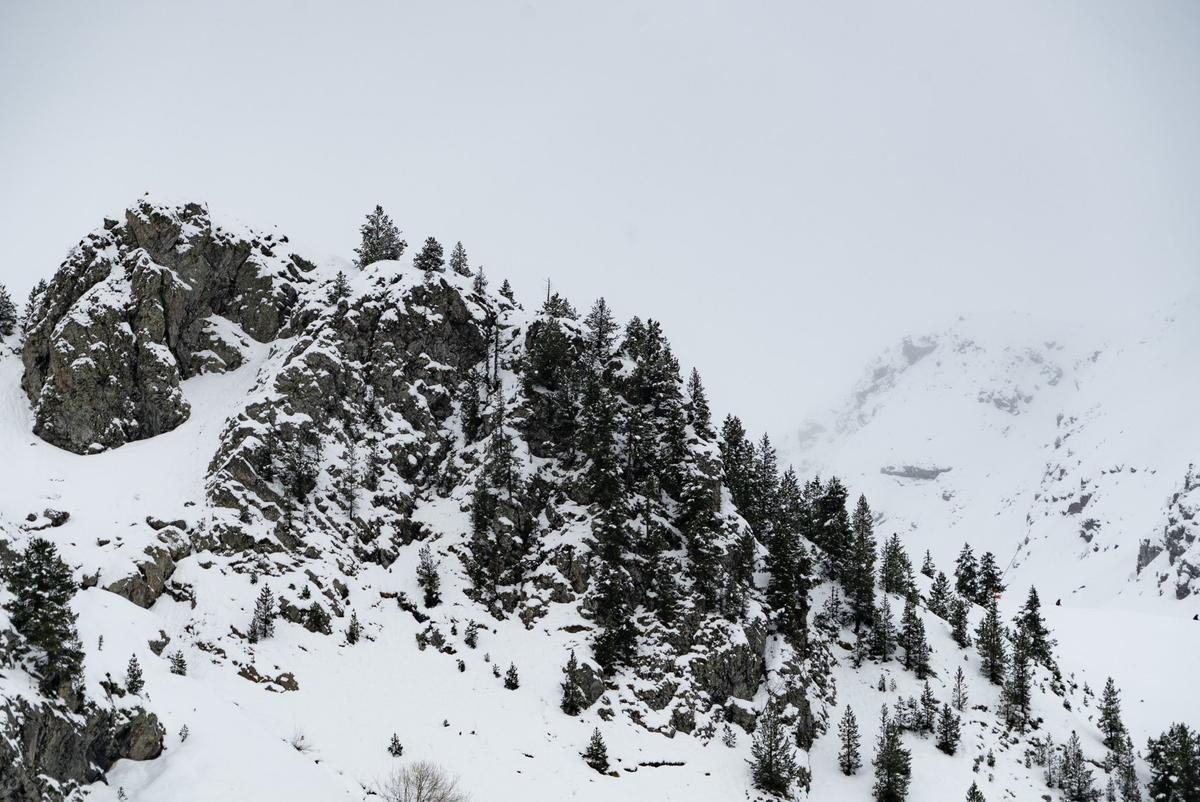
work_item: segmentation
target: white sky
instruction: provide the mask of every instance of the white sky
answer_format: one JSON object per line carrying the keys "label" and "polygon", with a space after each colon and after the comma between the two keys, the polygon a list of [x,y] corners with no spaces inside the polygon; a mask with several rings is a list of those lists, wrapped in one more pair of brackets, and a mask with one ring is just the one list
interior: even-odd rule
{"label": "white sky", "polygon": [[1200,4],[1193,2],[765,2],[445,3],[40,3],[0,0],[0,275],[21,300],[36,278],[49,275],[75,240],[147,190],[200,199],[251,224],[275,224],[316,253],[351,255],[363,213],[382,202],[413,244],[431,233],[448,244],[459,238],[495,281],[508,276],[527,305],[536,302],[547,276],[582,308],[603,294],[622,317],[637,314],[661,319],[685,367],[698,363],[719,412],[738,411],[753,429],[786,430],[814,406],[842,393],[876,351],[902,333],[938,328],[959,314],[1015,310],[1055,319],[1105,319],[1152,309],[1196,285],[1200,271]]}

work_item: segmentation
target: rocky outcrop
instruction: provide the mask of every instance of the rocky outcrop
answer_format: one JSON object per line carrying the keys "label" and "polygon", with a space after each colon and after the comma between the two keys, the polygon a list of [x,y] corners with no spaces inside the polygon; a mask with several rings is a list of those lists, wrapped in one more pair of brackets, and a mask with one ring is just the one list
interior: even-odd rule
{"label": "rocky outcrop", "polygon": [[103,709],[89,703],[79,712],[71,713],[52,703],[34,705],[22,699],[8,699],[0,709],[0,799],[10,802],[41,802],[65,799],[75,787],[101,779],[118,759],[147,760],[158,757],[163,751],[164,731],[155,715],[136,708],[129,710]]}
{"label": "rocky outcrop", "polygon": [[134,572],[106,586],[105,589],[123,597],[143,608],[150,608],[163,593],[176,567],[176,562],[191,553],[190,542],[183,532],[172,526],[164,526],[157,535],[158,543],[148,546],[144,551],[145,558],[136,564]]}
{"label": "rocky outcrop", "polygon": [[[1136,567],[1139,573],[1147,568],[1156,567],[1156,578],[1159,584],[1172,584],[1175,597],[1181,600],[1200,592],[1200,495],[1200,478],[1195,471],[1195,466],[1189,466],[1181,488],[1172,494],[1166,509],[1161,533],[1157,538],[1143,540],[1140,545]],[[1160,556],[1165,556],[1166,565],[1158,568],[1156,562]]]}
{"label": "rocky outcrop", "polygon": [[241,346],[247,336],[263,342],[273,339],[287,320],[312,265],[287,251],[287,238],[226,229],[214,224],[205,206],[191,203],[171,207],[144,200],[127,210],[123,220],[106,220],[104,227],[88,235],[72,250],[45,291],[35,301],[25,335],[22,385],[35,409],[34,433],[51,443],[80,454],[96,452],[169,431],[187,419],[191,410],[181,391],[179,381],[202,372],[235,368],[241,361]]}

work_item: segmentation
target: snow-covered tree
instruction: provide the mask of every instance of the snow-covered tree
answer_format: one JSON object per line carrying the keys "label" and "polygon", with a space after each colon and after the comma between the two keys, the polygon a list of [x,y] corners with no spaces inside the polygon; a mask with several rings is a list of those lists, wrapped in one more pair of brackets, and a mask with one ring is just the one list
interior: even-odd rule
{"label": "snow-covered tree", "polygon": [[255,643],[263,639],[273,636],[276,611],[275,597],[268,586],[264,584],[257,599],[249,630],[249,641]]}
{"label": "snow-covered tree", "polygon": [[570,716],[578,715],[583,709],[585,704],[585,698],[575,679],[578,668],[578,663],[574,650],[571,650],[567,664],[563,669],[564,677],[561,687],[561,698],[560,707],[564,713]]}
{"label": "snow-covered tree", "polygon": [[1124,742],[1124,737],[1126,733],[1121,714],[1119,692],[1112,677],[1108,677],[1103,690],[1099,708],[1099,716],[1098,725],[1103,737],[1105,746],[1112,752],[1119,751]]}
{"label": "snow-covered tree", "polygon": [[465,277],[469,277],[472,275],[466,251],[461,241],[457,241],[452,250],[449,259],[449,267],[457,274]]}
{"label": "snow-covered tree", "polygon": [[787,797],[797,773],[797,766],[792,744],[786,730],[778,716],[774,703],[769,703],[758,721],[753,740],[751,770],[755,787],[765,792]]}
{"label": "snow-covered tree", "polygon": [[431,550],[427,544],[419,549],[419,560],[417,570],[417,581],[423,592],[423,601],[426,608],[436,607],[440,602],[440,578],[438,572],[438,566],[432,555]]}
{"label": "snow-covered tree", "polygon": [[125,687],[130,694],[139,695],[145,684],[141,667],[135,655],[131,655],[127,668],[125,678]]}
{"label": "snow-covered tree", "polygon": [[873,763],[875,770],[875,781],[873,789],[875,802],[903,802],[907,797],[911,775],[911,753],[903,746],[900,723],[890,718],[885,705],[881,713],[880,730],[876,745],[876,751]]}
{"label": "snow-covered tree", "polygon": [[606,746],[598,728],[595,728],[587,746],[581,755],[588,766],[600,773],[606,773],[609,768],[609,764]]}
{"label": "snow-covered tree", "polygon": [[504,682],[504,687],[509,690],[516,690],[520,687],[519,675],[515,664],[511,663],[505,675]]}
{"label": "snow-covered tree", "polygon": [[17,309],[6,287],[0,283],[0,336],[10,336],[15,329],[17,321]]}
{"label": "snow-covered tree", "polygon": [[12,628],[21,636],[24,643],[18,646],[18,653],[34,651],[34,662],[41,676],[41,688],[45,693],[58,689],[64,682],[73,685],[79,681],[84,655],[75,628],[76,617],[69,606],[76,586],[71,570],[58,555],[57,548],[48,540],[35,536],[12,562],[5,576],[13,598],[5,606],[10,615]]}
{"label": "snow-covered tree", "polygon": [[855,774],[862,764],[860,754],[860,735],[856,719],[852,709],[847,705],[839,724],[838,730],[841,746],[838,756],[839,769],[847,776]]}
{"label": "snow-covered tree", "polygon": [[377,205],[360,230],[362,240],[360,247],[355,250],[357,257],[356,264],[360,269],[378,261],[399,259],[407,245],[406,241],[401,237],[401,233],[381,207]]}
{"label": "snow-covered tree", "polygon": [[949,705],[943,704],[937,721],[936,730],[936,745],[938,749],[949,755],[955,754],[960,736],[960,719],[954,713]]}
{"label": "snow-covered tree", "polygon": [[1145,759],[1150,771],[1150,780],[1147,788],[1149,799],[1170,802],[1200,802],[1200,740],[1194,730],[1184,724],[1178,723],[1173,725],[1159,737],[1149,739]]}
{"label": "snow-covered tree", "polygon": [[421,249],[413,260],[413,267],[426,273],[442,272],[445,264],[443,248],[436,238],[431,236],[426,239]]}
{"label": "snow-covered tree", "polygon": [[1004,631],[999,614],[997,601],[994,597],[989,600],[986,614],[976,629],[976,644],[981,660],[983,673],[992,684],[999,685],[1003,684],[1007,655],[1004,637]]}

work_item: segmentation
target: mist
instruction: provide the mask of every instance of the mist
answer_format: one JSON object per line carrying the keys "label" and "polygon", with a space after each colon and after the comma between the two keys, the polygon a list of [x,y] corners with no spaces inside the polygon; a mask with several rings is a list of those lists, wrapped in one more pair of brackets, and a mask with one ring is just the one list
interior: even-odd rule
{"label": "mist", "polygon": [[905,333],[936,330],[960,315],[1023,313],[1056,322],[1114,323],[1161,307],[1196,287],[1200,249],[1200,8],[1193,3],[607,3],[602,6],[493,2],[453,4],[212,3],[4,4],[0,9],[0,278],[19,300],[87,232],[146,192],[206,201],[216,211],[287,232],[303,253],[352,257],[361,218],[382,203],[413,245],[432,234],[448,245],[459,239],[494,282],[508,277],[526,306],[539,303],[547,282],[582,308],[604,295],[619,315],[659,318],[685,368],[699,366],[717,413],[738,412],[753,431],[785,432],[847,390],[872,355]]}

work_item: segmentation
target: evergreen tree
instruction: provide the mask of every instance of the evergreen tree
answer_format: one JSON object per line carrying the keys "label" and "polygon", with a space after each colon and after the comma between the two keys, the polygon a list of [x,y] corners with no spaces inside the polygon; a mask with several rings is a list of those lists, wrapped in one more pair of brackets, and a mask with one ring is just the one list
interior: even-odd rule
{"label": "evergreen tree", "polygon": [[1094,802],[1098,795],[1094,788],[1094,774],[1083,755],[1080,740],[1077,733],[1073,731],[1069,740],[1065,746],[1061,766],[1061,786],[1065,802]]}
{"label": "evergreen tree", "polygon": [[607,750],[599,729],[595,728],[587,746],[585,750],[581,755],[586,763],[597,772],[606,773],[609,768]]}
{"label": "evergreen tree", "polygon": [[351,291],[348,279],[346,275],[343,271],[339,271],[331,288],[328,298],[329,303],[335,305],[341,300],[349,297]]}
{"label": "evergreen tree", "polygon": [[690,421],[698,436],[705,440],[709,440],[713,437],[711,412],[698,370],[693,368],[688,381],[687,393],[689,401]]}
{"label": "evergreen tree", "polygon": [[276,611],[275,599],[269,587],[264,584],[256,602],[256,606],[250,626],[249,639],[251,643],[273,636]]}
{"label": "evergreen tree", "polygon": [[938,571],[931,587],[931,591],[927,606],[930,612],[944,619],[949,619],[951,610],[952,596],[949,581],[945,573]]}
{"label": "evergreen tree", "polygon": [[1195,732],[1185,724],[1176,723],[1159,737],[1149,739],[1145,758],[1150,771],[1150,779],[1147,790],[1150,800],[1165,800],[1169,802],[1200,802],[1200,743]]}
{"label": "evergreen tree", "polygon": [[956,581],[956,591],[962,598],[973,602],[979,599],[979,589],[978,566],[972,550],[969,544],[964,544],[957,561],[955,573]]}
{"label": "evergreen tree", "polygon": [[1001,573],[997,565],[995,556],[990,552],[985,552],[979,563],[978,588],[979,595],[976,600],[980,605],[986,605],[989,598],[1002,592],[1005,586],[1001,583]]}
{"label": "evergreen tree", "polygon": [[956,596],[950,601],[950,621],[953,641],[961,648],[965,648],[971,645],[972,641],[969,631],[969,623],[968,616],[969,604],[962,597]]}
{"label": "evergreen tree", "polygon": [[1008,672],[1003,686],[1002,697],[1002,709],[1008,726],[1023,732],[1028,723],[1032,694],[1032,673],[1030,665],[1030,645],[1028,636],[1023,630],[1017,629],[1012,636],[1012,654],[1008,664]]}
{"label": "evergreen tree", "polygon": [[433,557],[430,548],[426,545],[419,550],[419,561],[417,569],[417,577],[418,585],[422,588],[424,605],[427,609],[434,607],[440,603],[440,578],[438,572],[438,566]]}
{"label": "evergreen tree", "polygon": [[628,662],[634,655],[636,648],[636,630],[633,623],[630,604],[631,584],[624,568],[601,563],[596,589],[595,618],[598,631],[593,641],[593,651],[597,662],[606,673],[611,673],[618,665]]}
{"label": "evergreen tree", "polygon": [[472,291],[477,294],[482,295],[486,293],[488,285],[485,273],[481,265],[475,272],[472,287]]}
{"label": "evergreen tree", "polygon": [[746,516],[752,507],[754,456],[754,447],[746,437],[745,430],[739,418],[730,414],[724,420],[719,440],[719,448],[725,473],[725,478],[735,505]]}
{"label": "evergreen tree", "polygon": [[924,625],[917,613],[915,605],[911,599],[907,601],[902,618],[899,645],[905,649],[903,664],[906,669],[914,671],[919,679],[924,679],[930,674],[929,651]]}
{"label": "evergreen tree", "polygon": [[388,753],[393,757],[399,757],[403,755],[404,749],[396,733],[394,733],[388,747]]}
{"label": "evergreen tree", "polygon": [[911,755],[903,745],[901,738],[901,729],[898,722],[889,719],[885,705],[881,715],[880,733],[877,740],[876,752],[873,764],[875,768],[874,799],[878,802],[904,802],[907,796],[911,773]]}
{"label": "evergreen tree", "polygon": [[896,633],[889,601],[885,595],[876,609],[876,614],[873,622],[872,645],[871,653],[874,658],[884,661],[890,660],[896,645]]}
{"label": "evergreen tree", "polygon": [[357,644],[361,637],[361,625],[357,616],[356,611],[352,611],[351,618],[346,634],[347,642],[351,645]]}
{"label": "evergreen tree", "polygon": [[846,505],[849,491],[835,475],[822,487],[820,497],[813,502],[813,515],[811,526],[810,538],[825,551],[827,559],[827,569],[831,578],[840,579],[846,569],[853,538],[849,514]]}
{"label": "evergreen tree", "polygon": [[860,747],[860,736],[857,722],[852,709],[847,705],[843,716],[840,721],[838,730],[841,743],[841,748],[838,755],[838,764],[843,774],[848,776],[854,775],[861,766]]}
{"label": "evergreen tree", "polygon": [[598,375],[605,375],[608,371],[615,347],[617,326],[610,309],[602,296],[594,304],[585,319],[584,356],[589,367]]}
{"label": "evergreen tree", "polygon": [[170,667],[170,672],[176,675],[185,676],[187,672],[187,665],[186,660],[181,650],[177,650],[169,657]]}
{"label": "evergreen tree", "polygon": [[426,273],[442,272],[445,264],[443,246],[432,236],[426,239],[421,250],[413,259],[413,266]]}
{"label": "evergreen tree", "polygon": [[1143,802],[1136,772],[1134,749],[1131,737],[1126,732],[1121,748],[1117,754],[1116,767],[1117,780],[1122,802]]}
{"label": "evergreen tree", "polygon": [[954,708],[961,713],[969,703],[969,699],[965,681],[965,677],[961,666],[957,666],[955,680],[952,692],[952,701]]}
{"label": "evergreen tree", "polygon": [[875,614],[874,605],[874,578],[876,554],[876,543],[873,531],[873,515],[864,494],[859,496],[851,522],[852,541],[842,582],[853,619],[855,631],[872,620]]}
{"label": "evergreen tree", "polygon": [[125,685],[128,692],[133,695],[139,695],[145,684],[142,671],[136,655],[132,655],[126,669]]}
{"label": "evergreen tree", "polygon": [[585,708],[585,698],[575,679],[578,665],[574,650],[571,650],[567,664],[563,669],[564,679],[561,685],[562,693],[560,707],[564,713],[570,716],[578,715]]}
{"label": "evergreen tree", "polygon": [[401,232],[378,204],[360,229],[362,240],[360,247],[355,250],[357,255],[356,266],[362,269],[377,261],[399,259],[407,245],[406,241],[400,237]]}
{"label": "evergreen tree", "polygon": [[757,724],[752,745],[752,757],[751,770],[755,787],[768,793],[786,797],[797,774],[797,766],[791,742],[785,729],[776,712],[774,703],[769,703]]}
{"label": "evergreen tree", "polygon": [[504,683],[504,687],[509,690],[515,690],[519,688],[520,684],[518,671],[517,670],[515,664],[511,663],[505,675]]}
{"label": "evergreen tree", "polygon": [[966,797],[966,802],[986,802],[986,799],[974,781],[968,791]]}
{"label": "evergreen tree", "polygon": [[1025,604],[1017,616],[1015,622],[1016,628],[1024,632],[1029,640],[1030,658],[1048,668],[1052,668],[1054,664],[1053,655],[1053,650],[1055,643],[1040,611],[1040,601],[1036,588],[1031,586]]}
{"label": "evergreen tree", "polygon": [[0,336],[6,337],[11,335],[15,329],[17,321],[17,311],[14,303],[6,287],[0,283]]}
{"label": "evergreen tree", "polygon": [[912,566],[898,536],[894,533],[884,544],[880,570],[880,583],[882,590],[886,593],[908,595],[913,591],[914,585],[911,580]]}
{"label": "evergreen tree", "polygon": [[1112,678],[1108,676],[1102,695],[1099,711],[1099,728],[1103,736],[1105,746],[1112,752],[1117,752],[1123,744],[1126,733],[1121,714],[1119,693]]}
{"label": "evergreen tree", "polygon": [[468,257],[461,241],[458,241],[453,248],[449,260],[449,267],[457,274],[465,277],[469,277],[472,275],[469,264]]}
{"label": "evergreen tree", "polygon": [[927,549],[925,553],[921,569],[921,573],[931,579],[935,578],[936,570],[930,551]]}
{"label": "evergreen tree", "polygon": [[501,297],[502,297],[514,305],[516,303],[515,298],[514,291],[508,280],[504,278],[498,291]]}
{"label": "evergreen tree", "polygon": [[41,676],[40,689],[46,694],[58,688],[65,682],[74,685],[79,681],[83,660],[83,652],[75,628],[76,617],[69,605],[75,591],[75,583],[70,569],[59,556],[56,547],[49,541],[36,536],[10,564],[6,577],[13,599],[6,604],[12,627],[23,638],[24,646],[18,648],[18,654],[30,649],[35,650],[35,665]]}
{"label": "evergreen tree", "polygon": [[955,715],[949,705],[944,704],[939,715],[936,728],[936,747],[948,755],[955,755],[960,737],[960,722],[959,717]]}
{"label": "evergreen tree", "polygon": [[992,597],[989,601],[986,614],[976,629],[976,644],[982,663],[983,673],[992,684],[999,685],[1003,683],[1007,658],[1003,627],[1000,618],[996,599]]}

